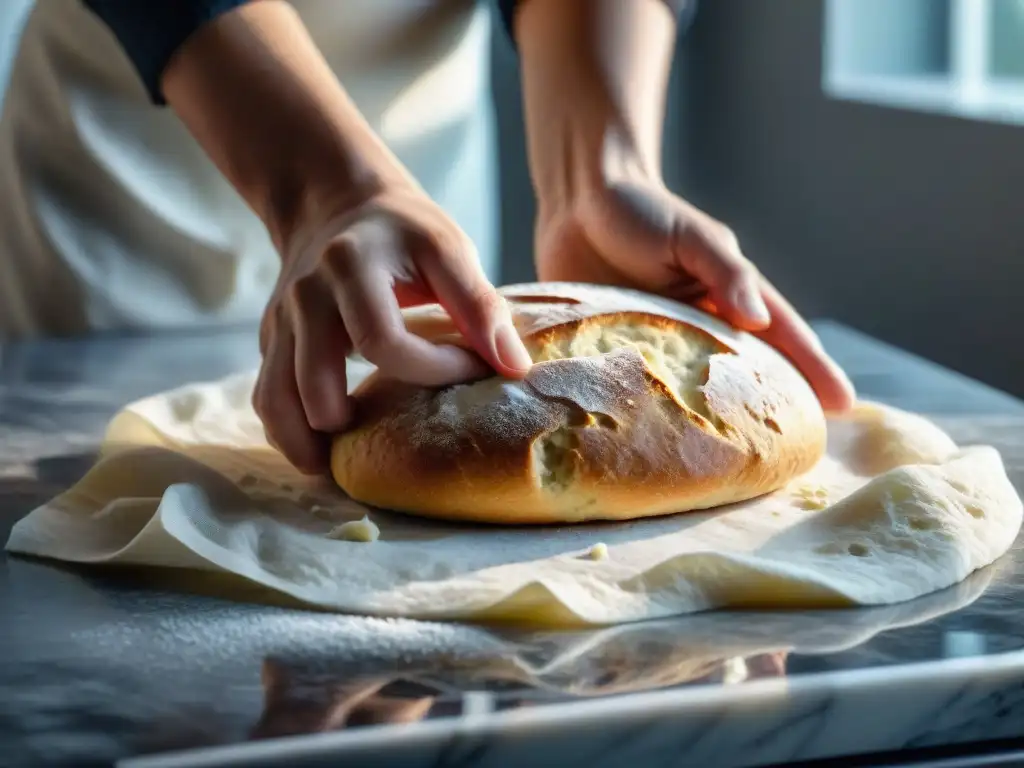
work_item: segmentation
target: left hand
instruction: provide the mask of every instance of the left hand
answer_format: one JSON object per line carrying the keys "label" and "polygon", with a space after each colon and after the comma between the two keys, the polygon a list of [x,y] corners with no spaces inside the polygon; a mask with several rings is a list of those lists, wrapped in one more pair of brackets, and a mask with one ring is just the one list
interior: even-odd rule
{"label": "left hand", "polygon": [[814,332],[782,295],[762,276],[742,252],[734,234],[728,227],[669,191],[661,182],[631,179],[602,185],[601,189],[577,196],[571,203],[550,205],[541,200],[536,235],[537,272],[540,280],[598,283],[635,288],[695,305],[718,316],[738,328],[752,332],[785,354],[809,381],[826,411],[839,412],[851,408],[855,399],[854,388],[842,369],[828,356]]}

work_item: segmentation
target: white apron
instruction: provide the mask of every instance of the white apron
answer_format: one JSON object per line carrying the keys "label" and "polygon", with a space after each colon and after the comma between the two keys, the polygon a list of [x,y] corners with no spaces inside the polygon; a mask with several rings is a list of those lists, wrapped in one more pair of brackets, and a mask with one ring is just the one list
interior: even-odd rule
{"label": "white apron", "polygon": [[[192,327],[258,321],[278,271],[279,259],[261,223],[209,161],[170,109],[151,106],[139,79],[110,31],[77,0],[37,0],[26,24],[11,71],[0,120],[0,339],[124,328],[140,329]],[[369,121],[429,193],[471,235],[491,280],[498,279],[495,196],[497,184],[488,65],[491,20],[488,5],[466,0],[295,0],[294,4],[333,69]]]}

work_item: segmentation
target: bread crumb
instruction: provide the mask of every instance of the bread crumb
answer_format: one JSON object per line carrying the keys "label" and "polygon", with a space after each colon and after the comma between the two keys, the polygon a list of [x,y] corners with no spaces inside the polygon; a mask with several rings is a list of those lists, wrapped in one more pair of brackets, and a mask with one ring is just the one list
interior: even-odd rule
{"label": "bread crumb", "polygon": [[807,511],[812,511],[821,510],[827,508],[829,504],[828,495],[828,489],[821,485],[803,485],[796,489],[794,495],[799,501],[798,507]]}
{"label": "bread crumb", "polygon": [[344,523],[332,529],[326,534],[327,538],[346,541],[369,543],[378,540],[380,532],[379,528],[367,515],[361,519]]}
{"label": "bread crumb", "polygon": [[808,511],[819,511],[828,508],[828,501],[821,499],[811,499],[802,499],[799,503],[799,508]]}
{"label": "bread crumb", "polygon": [[585,554],[584,557],[594,561],[600,561],[608,559],[609,553],[607,545],[602,542],[594,544]]}

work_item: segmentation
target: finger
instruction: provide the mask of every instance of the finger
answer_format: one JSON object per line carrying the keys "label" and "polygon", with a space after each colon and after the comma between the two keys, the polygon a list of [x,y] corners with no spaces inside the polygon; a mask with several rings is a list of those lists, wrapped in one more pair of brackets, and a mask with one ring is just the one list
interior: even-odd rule
{"label": "finger", "polygon": [[817,336],[785,298],[768,281],[762,281],[762,293],[773,319],[769,328],[757,335],[787,356],[808,380],[826,411],[842,412],[852,408],[856,398],[854,387],[839,365],[826,353]]}
{"label": "finger", "polygon": [[323,282],[315,277],[305,277],[295,282],[292,287],[289,307],[295,339],[295,370],[297,387],[308,424],[315,430],[329,434],[341,433],[350,422],[352,414],[347,386],[346,358],[352,347],[332,292]]}
{"label": "finger", "polygon": [[728,322],[742,329],[752,331],[765,329],[771,321],[771,316],[760,293],[758,273],[750,261],[742,254],[735,236],[725,227],[713,222],[691,224],[692,217],[680,217],[673,233],[673,248],[676,261],[681,270],[693,276],[707,288],[708,298],[718,315]]}
{"label": "finger", "polygon": [[372,260],[359,253],[346,241],[340,240],[331,245],[324,261],[330,275],[330,283],[346,329],[355,349],[387,377],[426,386],[443,386],[486,376],[489,371],[480,359],[466,350],[451,345],[435,345],[407,331],[394,292],[391,274],[379,264],[377,258]]}
{"label": "finger", "polygon": [[391,681],[385,680],[373,680],[371,681],[356,681],[352,684],[341,686],[331,692],[333,699],[328,706],[323,718],[321,729],[325,731],[339,730],[347,725],[352,714],[360,705],[378,695],[379,691]]}
{"label": "finger", "polygon": [[290,328],[279,323],[269,334],[268,348],[254,395],[254,406],[263,423],[268,440],[294,467],[307,474],[318,474],[326,470],[326,439],[314,431],[308,424],[296,382],[295,369],[295,341]]}
{"label": "finger", "polygon": [[431,245],[422,250],[417,266],[462,335],[478,353],[499,375],[509,378],[523,378],[532,366],[532,360],[514,325],[507,303],[485,276],[470,245],[465,250],[444,254]]}

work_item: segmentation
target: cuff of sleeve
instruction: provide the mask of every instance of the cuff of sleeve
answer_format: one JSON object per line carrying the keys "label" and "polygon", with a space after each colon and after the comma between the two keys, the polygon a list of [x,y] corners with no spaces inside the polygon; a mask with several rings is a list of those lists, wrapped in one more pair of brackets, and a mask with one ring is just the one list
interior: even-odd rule
{"label": "cuff of sleeve", "polygon": [[110,28],[140,77],[152,102],[158,106],[166,103],[160,84],[163,73],[170,59],[185,41],[204,24],[221,15],[244,4],[246,0],[136,0],[84,0],[85,5]]}
{"label": "cuff of sleeve", "polygon": [[[698,0],[664,0],[674,12],[678,21],[678,31],[681,35],[688,29],[692,22],[697,8]],[[519,6],[528,0],[497,0],[497,2],[504,28],[513,45],[516,46],[514,31],[514,17]]]}

